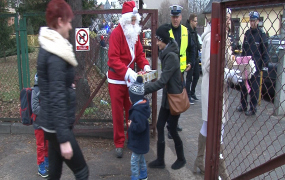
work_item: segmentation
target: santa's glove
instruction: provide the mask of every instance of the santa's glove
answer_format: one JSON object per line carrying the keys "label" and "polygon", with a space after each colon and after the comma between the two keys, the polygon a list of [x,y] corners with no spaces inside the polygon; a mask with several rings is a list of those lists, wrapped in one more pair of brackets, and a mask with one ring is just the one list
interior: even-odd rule
{"label": "santa's glove", "polygon": [[126,72],[124,80],[128,82],[132,82],[131,83],[135,82],[137,77],[137,73],[130,68],[128,68],[127,72]]}
{"label": "santa's glove", "polygon": [[129,87],[134,83],[132,83],[128,81],[126,81],[127,87]]}
{"label": "santa's glove", "polygon": [[149,65],[145,65],[144,68],[145,73],[146,72],[151,71],[151,69]]}

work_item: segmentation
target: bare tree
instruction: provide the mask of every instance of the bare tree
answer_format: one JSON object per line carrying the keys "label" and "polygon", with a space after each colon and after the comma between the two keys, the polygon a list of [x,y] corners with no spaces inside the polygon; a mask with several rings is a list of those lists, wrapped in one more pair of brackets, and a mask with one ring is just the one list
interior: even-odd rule
{"label": "bare tree", "polygon": [[207,5],[208,5],[209,1],[210,0],[189,0],[188,3],[189,3],[188,5],[189,9],[191,12],[192,13],[198,13],[196,14],[202,13],[202,12]]}
{"label": "bare tree", "polygon": [[169,23],[170,21],[170,10],[169,8],[171,5],[169,0],[165,0],[161,3],[158,13],[158,24],[159,26],[165,23]]}
{"label": "bare tree", "polygon": [[187,19],[189,18],[190,13],[188,5],[188,1],[186,0],[180,0],[179,5],[183,7],[183,9],[181,13],[182,17],[182,19],[181,24],[185,24]]}
{"label": "bare tree", "polygon": [[[158,24],[159,26],[165,23],[170,23],[170,6],[172,5],[169,0],[164,0],[161,4],[161,5],[158,12]],[[189,14],[188,4],[187,0],[179,0],[181,1],[177,4],[183,7],[182,13],[182,23],[186,22],[187,18],[188,20]]]}

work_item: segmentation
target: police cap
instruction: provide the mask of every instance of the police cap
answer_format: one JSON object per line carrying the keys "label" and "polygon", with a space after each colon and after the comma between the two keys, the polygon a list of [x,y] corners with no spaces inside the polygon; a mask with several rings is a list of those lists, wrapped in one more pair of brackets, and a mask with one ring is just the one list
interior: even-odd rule
{"label": "police cap", "polygon": [[174,6],[170,6],[171,13],[170,11],[171,16],[179,16],[180,15],[183,8],[182,6],[178,5],[172,5]]}
{"label": "police cap", "polygon": [[254,11],[252,11],[249,13],[250,19],[251,20],[259,20],[260,16],[258,12]]}

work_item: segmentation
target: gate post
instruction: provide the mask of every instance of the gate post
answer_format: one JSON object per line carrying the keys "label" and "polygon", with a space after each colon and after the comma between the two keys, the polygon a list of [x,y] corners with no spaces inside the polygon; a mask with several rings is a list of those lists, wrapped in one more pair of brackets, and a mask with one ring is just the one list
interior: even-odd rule
{"label": "gate post", "polygon": [[30,87],[30,81],[29,64],[28,51],[27,36],[26,21],[26,17],[24,14],[23,16],[20,20],[20,30],[19,28],[20,34],[20,44],[22,60],[21,64],[22,66],[22,75],[23,87]]}
{"label": "gate post", "polygon": [[284,49],[280,49],[278,58],[280,62],[280,64],[281,65],[277,66],[277,73],[275,89],[276,95],[275,93],[274,104],[274,115],[278,116],[284,114],[285,104],[285,92],[283,86],[285,83],[285,75],[284,71],[285,63]]}
{"label": "gate post", "polygon": [[206,151],[205,180],[211,180],[218,179],[218,173],[219,155],[220,149],[221,127],[222,112],[223,90],[223,85],[224,75],[223,77],[224,54],[222,54],[222,45],[225,41],[221,42],[221,36],[223,40],[225,40],[225,33],[222,29],[222,22],[224,21],[222,5],[217,2],[212,2],[211,29],[211,38],[210,61],[210,69],[209,88],[209,92],[208,113],[207,130]]}
{"label": "gate post", "polygon": [[15,21],[14,19],[15,29],[16,39],[17,55],[17,61],[18,71],[19,87],[20,90],[23,89],[22,74],[21,64],[20,49],[19,31],[20,30],[19,27],[19,14],[18,11],[15,15]]}

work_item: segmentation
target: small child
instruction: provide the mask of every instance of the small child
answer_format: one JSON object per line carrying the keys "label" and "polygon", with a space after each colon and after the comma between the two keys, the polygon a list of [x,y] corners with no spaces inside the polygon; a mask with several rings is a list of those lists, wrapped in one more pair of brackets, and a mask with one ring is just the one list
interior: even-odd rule
{"label": "small child", "polygon": [[147,169],[146,162],[144,156],[149,150],[149,124],[148,119],[150,116],[150,108],[148,99],[144,98],[144,86],[142,77],[138,76],[136,80],[129,88],[129,94],[132,105],[129,111],[128,130],[128,149],[132,150],[131,161],[131,172],[132,170],[131,180],[147,180]]}
{"label": "small child", "polygon": [[32,106],[32,111],[36,116],[36,118],[34,122],[33,121],[33,126],[35,130],[36,143],[37,147],[37,155],[38,173],[39,175],[44,178],[48,177],[48,164],[49,166],[48,157],[48,142],[44,137],[44,132],[37,123],[37,121],[40,109],[39,100],[38,96],[39,96],[40,93],[38,85],[38,77],[36,72],[35,76],[34,89],[33,87],[32,94],[32,98],[31,102]]}

